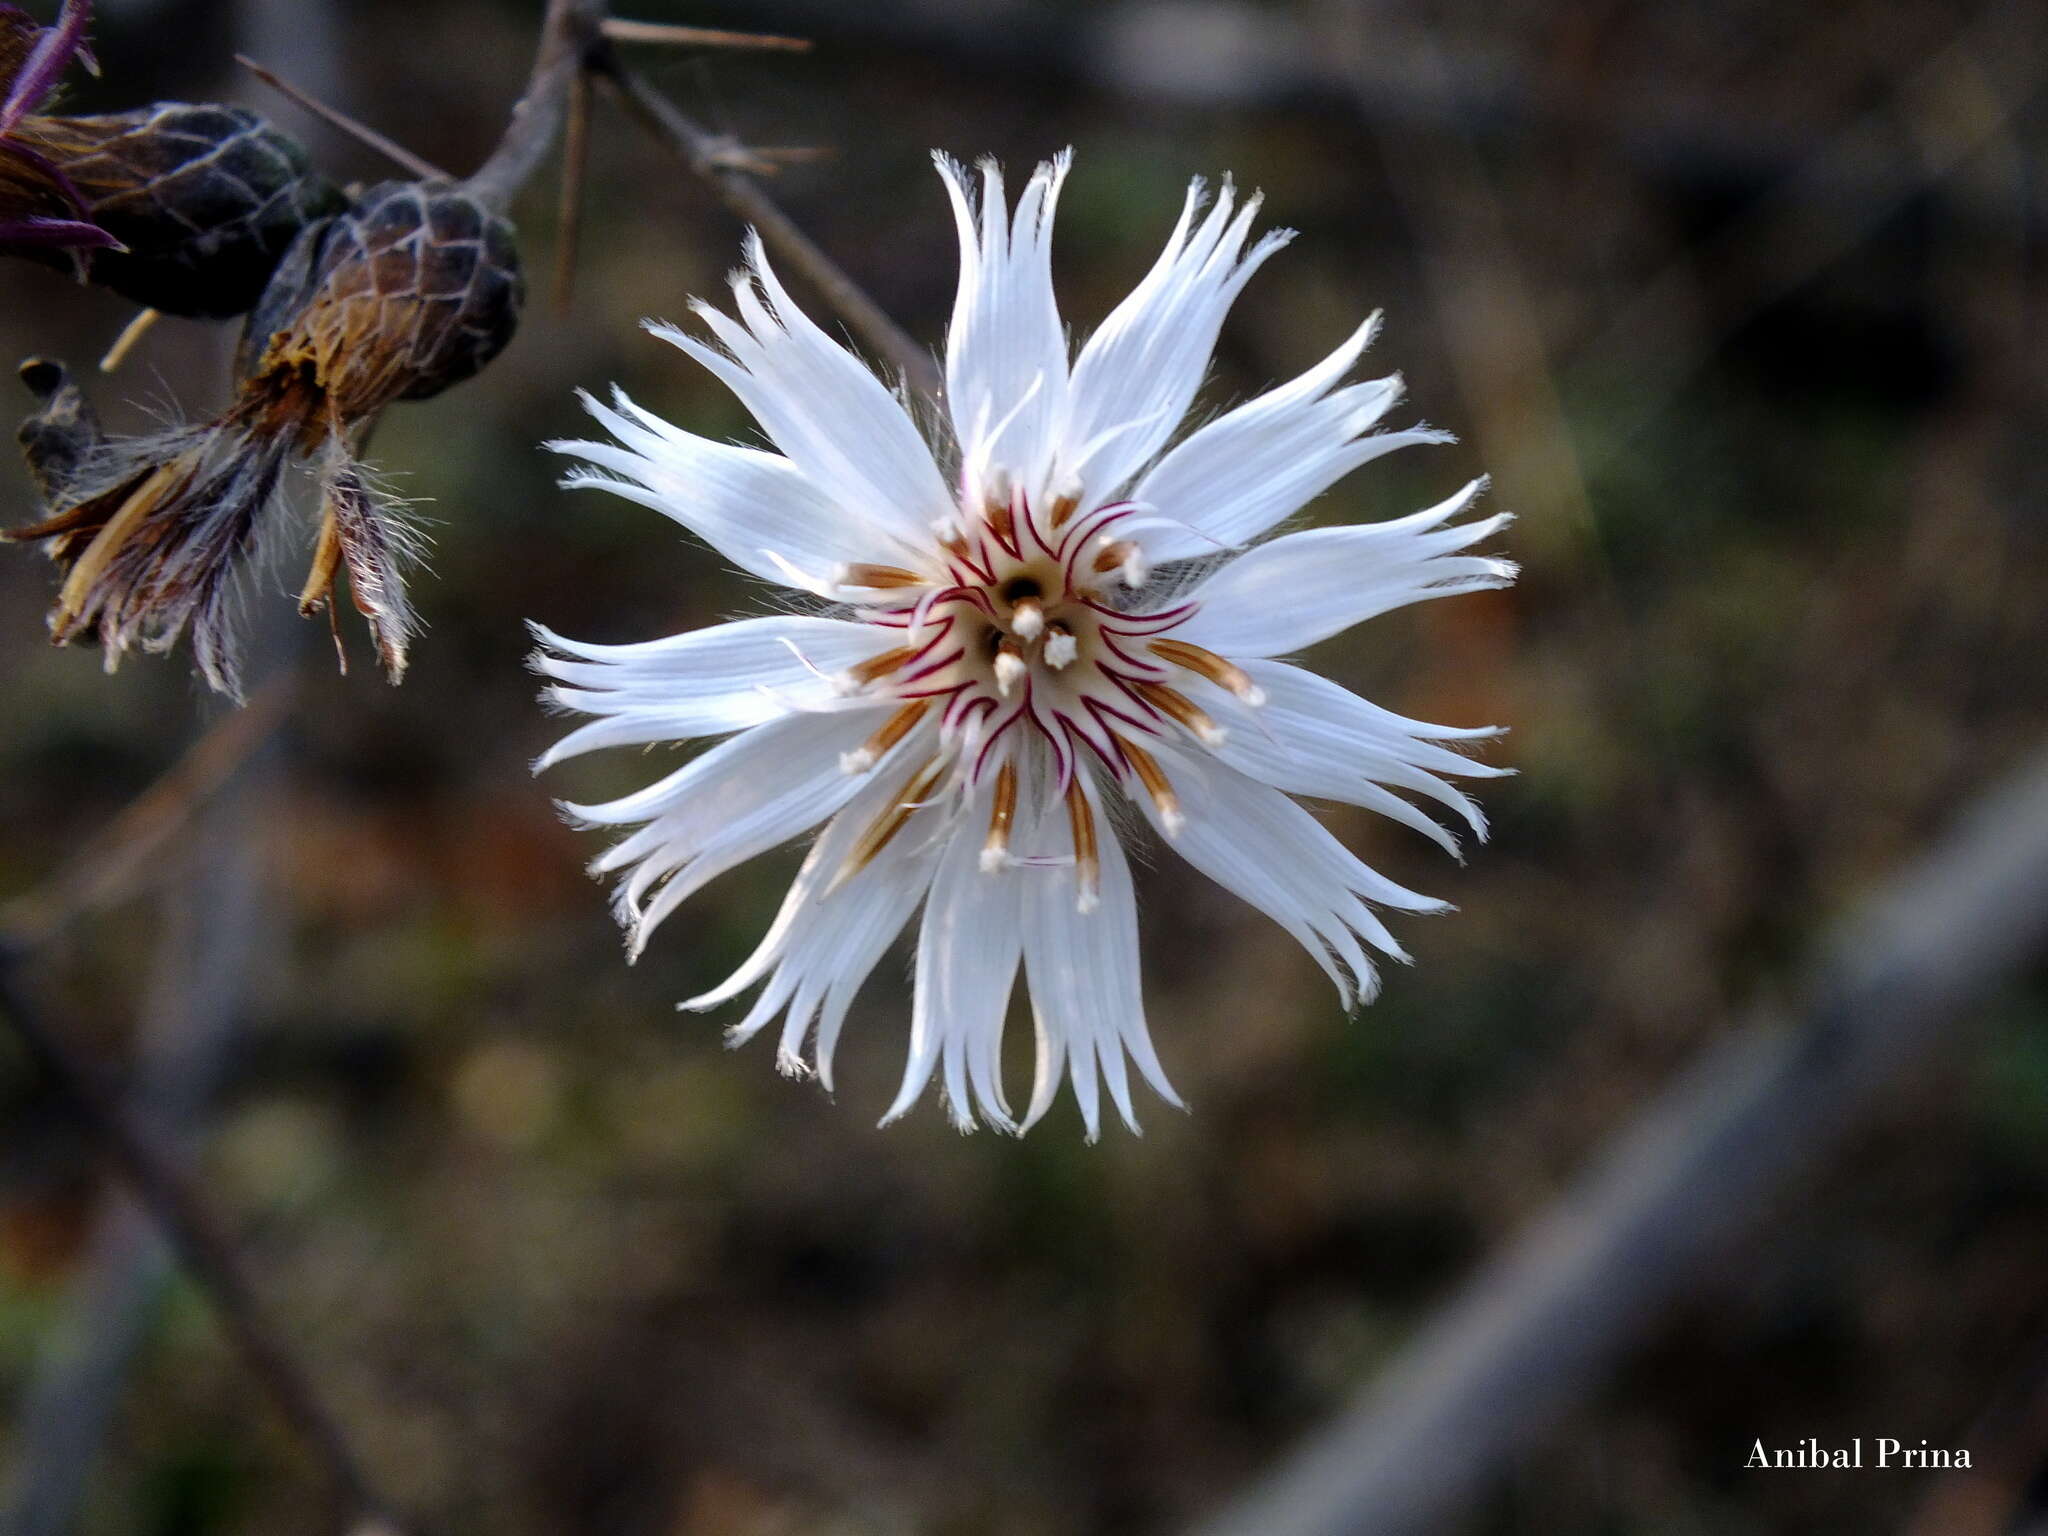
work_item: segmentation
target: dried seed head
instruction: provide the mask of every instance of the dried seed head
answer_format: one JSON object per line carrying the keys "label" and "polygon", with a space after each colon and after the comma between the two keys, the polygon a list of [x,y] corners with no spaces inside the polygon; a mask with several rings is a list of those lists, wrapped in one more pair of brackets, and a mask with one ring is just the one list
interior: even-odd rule
{"label": "dried seed head", "polygon": [[284,253],[307,225],[345,208],[343,193],[312,167],[304,148],[252,112],[225,106],[168,102],[117,115],[26,118],[15,136],[63,172],[84,201],[86,215],[125,248],[96,252],[87,264],[87,278],[147,307],[178,315],[218,319],[247,312],[259,299]]}
{"label": "dried seed head", "polygon": [[428,397],[474,374],[501,350],[516,328],[522,292],[511,226],[457,186],[389,183],[373,188],[354,206],[301,229],[244,328],[237,400],[210,425],[109,442],[100,440],[82,401],[54,365],[43,365],[30,380],[43,402],[21,434],[51,515],[5,537],[41,541],[67,573],[50,621],[53,639],[96,638],[112,664],[133,645],[166,650],[189,628],[200,671],[219,692],[238,693],[235,650],[228,622],[233,575],[254,549],[291,464],[316,459],[323,514],[301,612],[332,606],[335,580],[345,570],[355,605],[367,618],[386,676],[399,680],[414,623],[401,578],[413,541],[356,456],[361,436],[380,411],[395,400]]}

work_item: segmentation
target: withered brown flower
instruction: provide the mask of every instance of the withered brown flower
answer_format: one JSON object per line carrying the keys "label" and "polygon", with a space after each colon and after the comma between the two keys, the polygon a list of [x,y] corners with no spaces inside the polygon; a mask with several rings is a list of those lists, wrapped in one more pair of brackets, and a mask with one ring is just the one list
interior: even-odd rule
{"label": "withered brown flower", "polygon": [[308,465],[321,488],[321,518],[301,612],[328,607],[343,569],[389,679],[400,680],[414,623],[401,579],[409,550],[408,532],[359,459],[363,439],[383,408],[400,399],[424,399],[474,374],[505,346],[517,325],[523,293],[511,224],[459,184],[410,182],[374,185],[344,211],[305,226],[279,264],[243,333],[237,398],[214,422],[122,440],[103,439],[61,370],[43,364],[28,377],[44,405],[23,427],[22,442],[51,514],[4,537],[43,542],[66,576],[49,621],[55,642],[96,638],[112,667],[132,646],[167,651],[189,627],[198,668],[212,687],[233,697],[240,692],[230,609],[235,576],[276,514],[288,468]]}

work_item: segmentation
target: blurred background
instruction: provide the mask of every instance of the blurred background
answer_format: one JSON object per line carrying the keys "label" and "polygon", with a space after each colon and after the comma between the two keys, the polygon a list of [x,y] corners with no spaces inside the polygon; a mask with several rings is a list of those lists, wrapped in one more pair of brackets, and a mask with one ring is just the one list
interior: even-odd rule
{"label": "blurred background", "polygon": [[[373,455],[429,522],[435,550],[414,591],[428,627],[402,689],[289,615],[305,546],[289,537],[251,594],[254,632],[303,677],[281,735],[148,870],[138,897],[64,928],[32,971],[54,1017],[186,1125],[203,1183],[378,1476],[435,1531],[520,1535],[1165,1532],[1214,1507],[1335,1410],[1687,1061],[1787,984],[1826,925],[2039,739],[2048,716],[2042,288],[2043,7],[1856,0],[1830,6],[950,0],[646,0],[645,18],[806,34],[810,55],[633,56],[688,112],[751,143],[835,149],[778,177],[774,195],[913,334],[936,345],[951,301],[955,248],[930,148],[1026,166],[1073,145],[1055,267],[1068,322],[1092,326],[1154,259],[1192,176],[1234,172],[1299,239],[1256,278],[1225,331],[1207,404],[1242,398],[1318,359],[1371,308],[1389,315],[1373,361],[1408,376],[1408,412],[1463,439],[1374,464],[1311,511],[1326,522],[1404,513],[1490,470],[1521,585],[1383,618],[1320,649],[1320,668],[1386,706],[1433,722],[1508,725],[1491,842],[1461,868],[1409,831],[1341,807],[1327,819],[1370,863],[1462,910],[1395,926],[1418,960],[1355,1018],[1279,929],[1166,857],[1140,876],[1152,1031],[1193,1114],[1143,1104],[1145,1133],[1086,1146],[1070,1101],[1024,1142],[953,1133],[934,1103],[877,1132],[907,1041],[906,966],[882,966],[848,1024],[836,1104],[672,1004],[724,977],[767,924],[796,858],[763,859],[711,887],[630,970],[587,862],[601,847],[552,811],[650,778],[633,753],[527,775],[560,726],[537,707],[524,622],[624,642],[764,609],[770,598],[644,508],[560,491],[540,441],[585,430],[571,391],[614,382],[696,432],[747,435],[736,403],[636,324],[722,290],[741,231],[677,162],[601,101],[573,308],[549,308],[555,197],[537,182],[517,208],[533,301],[514,347],[474,383],[387,415]],[[2040,977],[2006,994],[1896,1090],[1818,1177],[1796,1179],[1590,1404],[1540,1432],[1471,1524],[1476,1532],[2004,1531],[2048,1466],[2048,1007]],[[191,1287],[168,1271],[51,1094],[10,1043],[0,1050],[0,1370],[9,1517],[36,1534],[305,1531],[314,1478]],[[436,163],[464,171],[489,151],[528,70],[539,5],[508,0],[101,0],[98,81],[75,81],[73,111],[173,97],[243,101],[303,138],[337,179],[381,179],[378,159],[232,70],[249,50]],[[219,714],[177,655],[102,674],[96,654],[44,644],[52,570],[33,550],[0,549],[0,901],[40,891]],[[219,406],[231,331],[168,320],[94,396],[118,427]],[[120,300],[19,263],[1,274],[0,359],[44,353],[86,368],[130,317]],[[1966,1447],[1995,1469],[1958,1500],[1938,1473],[1745,1472],[1750,1446],[1861,1435]],[[0,475],[0,523],[32,515],[19,469]]]}

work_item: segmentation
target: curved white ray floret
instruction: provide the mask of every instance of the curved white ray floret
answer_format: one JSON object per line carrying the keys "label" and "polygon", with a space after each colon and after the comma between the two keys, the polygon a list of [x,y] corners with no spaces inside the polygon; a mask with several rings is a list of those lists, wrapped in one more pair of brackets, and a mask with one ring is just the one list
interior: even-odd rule
{"label": "curved white ray floret", "polygon": [[[1376,315],[1307,373],[1169,443],[1194,399],[1227,309],[1286,234],[1251,237],[1259,200],[1195,187],[1160,261],[1071,361],[1049,267],[1052,218],[1070,160],[1041,165],[1010,209],[999,170],[938,161],[959,230],[962,278],[946,345],[950,441],[935,456],[899,399],[790,301],[755,238],[733,286],[736,314],[695,306],[718,345],[654,326],[736,392],[778,451],[723,445],[684,432],[624,399],[585,402],[613,439],[552,444],[583,462],[566,484],[608,488],[671,516],[747,573],[836,603],[830,615],[752,618],[639,645],[585,645],[537,628],[551,704],[590,715],[536,765],[601,748],[723,735],[722,742],[637,794],[567,811],[586,824],[637,827],[594,865],[623,875],[616,904],[635,955],[661,920],[722,871],[819,828],[769,934],[726,984],[682,1006],[711,1009],[761,985],[735,1041],[782,1018],[778,1064],[832,1084],[833,1051],[857,989],[921,904],[909,1055],[894,1120],[938,1077],[954,1123],[1028,1130],[1070,1080],[1090,1139],[1099,1133],[1103,1091],[1135,1131],[1130,1069],[1177,1105],[1143,1019],[1134,888],[1108,807],[1130,801],[1198,868],[1274,918],[1328,970],[1347,1006],[1376,992],[1374,952],[1407,958],[1374,909],[1443,910],[1360,863],[1289,795],[1345,800],[1387,814],[1457,852],[1453,836],[1396,791],[1436,800],[1483,839],[1485,819],[1449,777],[1500,774],[1443,744],[1495,735],[1403,720],[1277,657],[1404,604],[1509,583],[1511,564],[1470,551],[1507,518],[1457,521],[1485,488],[1479,480],[1433,509],[1383,523],[1297,531],[1254,544],[1351,470],[1400,447],[1448,440],[1435,430],[1377,431],[1401,381],[1344,382],[1374,335]],[[1004,1023],[1021,968],[1038,1040],[1034,1084],[1021,1116],[1006,1097],[1000,1063]]]}

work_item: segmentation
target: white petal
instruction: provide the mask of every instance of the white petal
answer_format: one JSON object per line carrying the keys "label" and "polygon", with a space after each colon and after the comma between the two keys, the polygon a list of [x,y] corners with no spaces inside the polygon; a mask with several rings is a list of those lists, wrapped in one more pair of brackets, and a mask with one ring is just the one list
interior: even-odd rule
{"label": "white petal", "polygon": [[1420,810],[1380,786],[1391,786],[1427,795],[1461,816],[1477,838],[1484,839],[1487,825],[1479,807],[1441,776],[1498,777],[1511,771],[1462,756],[1421,736],[1411,723],[1304,669],[1277,662],[1251,660],[1244,669],[1266,696],[1262,706],[1249,708],[1213,684],[1191,682],[1188,689],[1230,732],[1215,755],[1233,768],[1285,792],[1365,806],[1425,833],[1456,855],[1456,841]]}
{"label": "white petal", "polygon": [[799,710],[819,711],[866,701],[840,698],[833,675],[890,648],[896,636],[877,626],[816,617],[773,616],[716,625],[651,642],[625,645],[596,645],[570,641],[536,624],[533,631],[546,649],[534,656],[534,667],[560,683],[544,696],[557,706],[602,717],[570,733],[536,761],[536,772],[578,754],[605,747],[683,740],[748,728]]}
{"label": "white petal", "polygon": [[[657,432],[645,426],[646,412],[614,410],[583,393],[584,405],[619,441],[556,441],[547,446],[594,467],[570,472],[563,483],[571,488],[604,488],[662,513],[690,530],[739,568],[778,585],[791,585],[790,569],[828,574],[841,563],[875,559],[896,547],[881,531],[811,481],[788,459],[763,451],[713,441],[678,431]],[[803,584],[822,591],[822,579]],[[621,394],[619,406],[632,407]]]}
{"label": "white petal", "polygon": [[[1403,962],[1408,957],[1365,901],[1412,911],[1447,911],[1447,904],[1409,891],[1373,871],[1342,846],[1314,817],[1283,794],[1201,754],[1156,747],[1155,751],[1178,794],[1185,823],[1170,839],[1173,849],[1197,868],[1273,918],[1312,954],[1332,977],[1346,1006],[1352,1005],[1354,980],[1359,1001],[1370,1000],[1377,988],[1377,975],[1359,940]],[[1157,827],[1161,819],[1147,796],[1137,801]]]}
{"label": "white petal", "polygon": [[648,788],[600,806],[564,805],[566,813],[592,826],[647,823],[593,863],[599,873],[632,867],[614,901],[636,955],[658,923],[717,874],[791,839],[831,814],[861,789],[867,780],[839,771],[839,756],[857,745],[875,728],[877,710],[841,714],[795,715],[750,729],[716,746]]}
{"label": "white petal", "polygon": [[869,785],[821,831],[769,931],[753,955],[721,986],[681,1006],[700,1010],[716,1006],[773,973],[768,985],[748,1016],[729,1032],[733,1043],[742,1043],[779,1013],[786,1013],[777,1060],[786,1072],[805,1067],[804,1044],[815,1022],[816,1038],[809,1064],[830,1091],[834,1047],[853,998],[927,890],[937,861],[925,822],[942,812],[921,812],[857,874],[832,890],[844,860],[859,837],[902,789],[901,777],[893,775]]}
{"label": "white petal", "polygon": [[[1169,1103],[1182,1107],[1158,1060],[1146,1026],[1141,993],[1138,927],[1132,879],[1119,841],[1101,813],[1095,789],[1084,774],[1082,782],[1096,811],[1100,868],[1099,903],[1088,913],[1077,910],[1073,869],[1029,867],[1015,872],[1025,884],[1025,963],[1039,1049],[1033,1095],[1021,1128],[1028,1131],[1053,1103],[1066,1065],[1091,1142],[1099,1137],[1098,1068],[1125,1123],[1135,1133],[1138,1129],[1123,1059],[1127,1051],[1149,1084]],[[1065,819],[1047,817],[1048,827]]]}
{"label": "white petal", "polygon": [[[665,324],[650,328],[708,368],[733,390],[780,449],[818,490],[915,550],[929,545],[929,528],[952,511],[952,499],[924,441],[903,405],[861,361],[832,339],[797,307],[774,276],[756,235],[748,238],[750,272],[734,280],[740,322],[700,303],[695,310],[727,348],[723,353]],[[877,559],[873,548],[860,558]]]}
{"label": "white petal", "polygon": [[1189,595],[1199,608],[1173,635],[1234,658],[1270,656],[1304,647],[1386,611],[1422,600],[1509,584],[1516,566],[1504,560],[1453,553],[1490,536],[1509,520],[1506,513],[1468,524],[1439,527],[1473,501],[1486,484],[1480,479],[1440,505],[1404,518],[1379,523],[1307,530],[1278,537],[1229,562]]}
{"label": "white petal", "polygon": [[934,156],[954,211],[960,241],[961,271],[947,345],[947,402],[964,460],[978,469],[999,465],[1032,495],[1040,493],[1066,402],[1068,349],[1051,282],[1050,247],[1055,206],[1071,161],[1069,152],[1039,167],[1025,187],[1012,218],[1006,206],[1001,172],[993,161],[983,162],[979,213],[973,208],[966,170],[942,155]]}
{"label": "white petal", "polygon": [[1337,388],[1373,338],[1379,321],[1376,314],[1325,360],[1292,381],[1250,401],[1196,430],[1164,456],[1132,491],[1133,499],[1156,509],[1163,524],[1142,539],[1149,557],[1156,562],[1205,556],[1248,543],[1298,511],[1346,475],[1378,457],[1407,446],[1451,441],[1449,434],[1426,429],[1374,434],[1372,430],[1400,397],[1403,383],[1398,376]]}
{"label": "white petal", "polygon": [[972,1130],[977,1107],[981,1118],[996,1128],[1014,1132],[1017,1127],[1001,1090],[1000,1057],[1003,1026],[1021,955],[1021,884],[1012,871],[982,872],[979,857],[994,790],[987,784],[971,794],[943,851],[927,898],[918,940],[911,1036],[902,1087],[881,1122],[885,1125],[906,1113],[942,1064],[948,1115],[959,1130]]}
{"label": "white petal", "polygon": [[1191,187],[1179,221],[1156,265],[1086,342],[1074,366],[1063,438],[1068,453],[1059,470],[1080,479],[1094,504],[1109,500],[1167,442],[1186,413],[1205,376],[1223,319],[1244,285],[1263,262],[1291,238],[1291,231],[1273,231],[1243,252],[1261,200],[1254,194],[1234,216],[1235,190],[1226,179],[1208,215],[1196,224],[1204,192],[1198,180]]}

